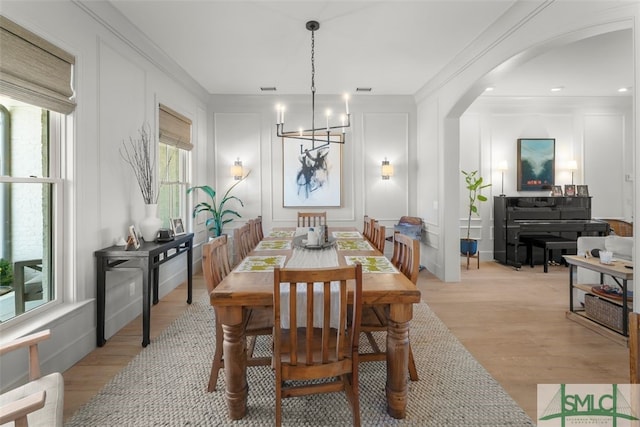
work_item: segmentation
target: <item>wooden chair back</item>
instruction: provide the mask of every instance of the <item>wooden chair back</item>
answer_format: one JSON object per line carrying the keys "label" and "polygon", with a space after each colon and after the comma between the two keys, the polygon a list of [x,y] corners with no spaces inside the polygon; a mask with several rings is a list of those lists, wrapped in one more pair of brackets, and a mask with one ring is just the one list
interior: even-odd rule
{"label": "wooden chair back", "polygon": [[368,217],[370,216],[364,215],[363,235],[367,240],[372,241],[373,237],[373,224],[375,223],[375,219]]}
{"label": "wooden chair back", "polygon": [[640,313],[636,312],[631,312],[629,315],[629,342],[630,376],[630,384],[640,384]]}
{"label": "wooden chair back", "polygon": [[263,228],[262,223],[262,216],[259,216],[254,219],[253,227],[253,231],[255,235],[256,240],[257,238],[256,244],[262,240],[263,240],[264,236]]}
{"label": "wooden chair back", "polygon": [[235,264],[237,264],[241,261],[252,251],[251,240],[251,225],[248,221],[247,223],[239,227],[234,230],[234,242]]}
{"label": "wooden chair back", "polygon": [[258,236],[256,221],[258,221],[255,219],[249,219],[248,222],[250,230],[249,235],[249,245],[252,251],[255,247],[256,247],[260,240]]}
{"label": "wooden chair back", "polygon": [[298,212],[297,227],[314,227],[324,225],[326,224],[326,211],[324,212]]}
{"label": "wooden chair back", "polygon": [[377,221],[373,225],[373,235],[371,241],[375,247],[378,251],[384,254],[384,250],[386,241],[386,227],[382,225]]}
{"label": "wooden chair back", "polygon": [[604,219],[602,220],[608,223],[612,232],[618,236],[629,237],[633,236],[633,223],[626,221],[618,219]]}
{"label": "wooden chair back", "polygon": [[[276,425],[280,425],[282,420],[281,399],[328,392],[345,391],[353,412],[353,425],[360,425],[358,366],[358,345],[361,319],[362,299],[362,268],[360,264],[350,266],[316,269],[274,269],[274,367],[276,375]],[[347,305],[348,282],[353,283],[353,305]],[[308,380],[333,377],[333,381],[309,384]],[[282,325],[281,309],[285,309],[289,324]],[[306,319],[298,319],[299,304],[306,315]],[[282,291],[289,303],[280,304],[283,298]],[[352,311],[348,317],[348,306]]]}
{"label": "wooden chair back", "polygon": [[202,245],[202,263],[203,273],[209,294],[231,271],[231,266],[229,261],[227,239],[227,235],[222,235]]}
{"label": "wooden chair back", "polygon": [[415,284],[417,284],[420,262],[420,246],[419,241],[397,231],[394,233],[393,246],[393,253],[391,261],[401,272]]}

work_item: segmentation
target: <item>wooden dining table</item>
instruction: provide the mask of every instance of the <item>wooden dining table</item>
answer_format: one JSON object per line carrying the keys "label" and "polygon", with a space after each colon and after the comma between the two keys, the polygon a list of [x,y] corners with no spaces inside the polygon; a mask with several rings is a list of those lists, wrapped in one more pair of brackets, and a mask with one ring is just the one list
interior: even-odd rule
{"label": "wooden dining table", "polygon": [[[216,307],[224,336],[224,371],[226,386],[226,395],[229,417],[234,420],[243,418],[246,413],[249,388],[247,381],[247,350],[244,326],[248,314],[253,307],[273,306],[273,270],[243,271],[243,264],[239,264],[210,294],[210,303]],[[400,419],[405,417],[408,397],[409,324],[413,314],[413,304],[420,302],[420,291],[407,277],[396,270],[391,272],[363,272],[363,304],[384,306],[388,313],[388,325],[386,343],[387,370],[386,389],[387,411],[390,416]],[[293,240],[293,236],[289,235],[296,228],[278,228],[266,234],[264,240],[248,256],[271,256],[286,259],[285,266],[296,250],[310,251],[306,249],[298,249],[292,244],[290,248],[279,249],[277,244],[267,250],[258,250],[274,241]],[[382,256],[371,244],[371,250],[359,250],[356,245],[346,249],[339,249],[345,245],[335,246],[322,251],[337,251],[338,265],[346,265],[348,256]],[[329,234],[336,239],[344,237],[355,242],[364,238],[352,227],[329,227]]]}

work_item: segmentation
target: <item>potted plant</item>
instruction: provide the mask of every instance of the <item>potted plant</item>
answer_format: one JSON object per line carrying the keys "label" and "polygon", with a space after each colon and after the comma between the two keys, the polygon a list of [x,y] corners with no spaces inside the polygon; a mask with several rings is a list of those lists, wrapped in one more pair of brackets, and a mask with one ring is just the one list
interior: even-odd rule
{"label": "potted plant", "polygon": [[217,195],[216,190],[207,185],[191,187],[187,189],[187,194],[199,189],[205,193],[209,198],[211,202],[201,202],[194,206],[192,214],[194,219],[199,213],[204,212],[211,215],[206,220],[205,224],[209,230],[213,233],[214,237],[221,236],[224,225],[233,220],[233,218],[224,218],[230,216],[240,218],[241,216],[237,211],[225,208],[225,204],[231,200],[235,200],[239,202],[241,206],[244,206],[242,200],[235,196],[230,195],[232,190],[249,175],[250,171],[238,181],[231,186],[224,194],[218,204],[216,199]]}
{"label": "potted plant", "polygon": [[492,185],[490,184],[484,184],[482,177],[478,175],[478,171],[467,172],[463,170],[462,173],[465,177],[466,187],[468,191],[468,208],[469,206],[466,238],[461,238],[461,253],[465,255],[474,255],[477,251],[477,241],[470,238],[471,218],[473,214],[479,215],[477,203],[487,201],[488,198],[478,192],[483,189]]}

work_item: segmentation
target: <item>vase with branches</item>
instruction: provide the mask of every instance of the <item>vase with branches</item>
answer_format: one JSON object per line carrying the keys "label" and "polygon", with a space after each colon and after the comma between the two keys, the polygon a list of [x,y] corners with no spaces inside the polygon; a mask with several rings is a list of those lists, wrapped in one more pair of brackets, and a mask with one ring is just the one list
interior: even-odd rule
{"label": "vase with branches", "polygon": [[217,194],[216,190],[207,185],[197,186],[191,187],[187,189],[187,195],[193,191],[199,190],[205,193],[209,197],[209,202],[201,202],[194,206],[192,214],[193,218],[203,212],[210,215],[206,220],[205,225],[208,230],[212,232],[214,237],[221,236],[224,225],[230,222],[235,218],[241,218],[241,216],[237,211],[227,208],[226,205],[230,200],[236,200],[244,208],[243,201],[237,197],[230,194],[233,189],[245,179],[249,176],[249,172],[230,187],[224,194],[218,203]]}
{"label": "vase with branches", "polygon": [[145,204],[145,217],[140,223],[140,230],[145,241],[149,242],[155,240],[158,231],[162,224],[162,220],[157,217],[157,202],[159,194],[158,183],[155,170],[156,166],[156,151],[149,127],[146,123],[138,130],[138,138],[130,137],[128,142],[124,140],[120,149],[120,154],[124,161],[129,164],[135,176]]}

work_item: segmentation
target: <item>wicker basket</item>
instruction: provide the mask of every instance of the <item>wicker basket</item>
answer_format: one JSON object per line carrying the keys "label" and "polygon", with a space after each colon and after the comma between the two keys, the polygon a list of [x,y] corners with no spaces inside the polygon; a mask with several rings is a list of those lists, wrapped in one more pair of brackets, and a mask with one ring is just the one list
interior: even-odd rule
{"label": "wicker basket", "polygon": [[585,313],[591,318],[611,328],[622,330],[623,317],[622,306],[613,303],[591,294],[585,294]]}

